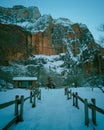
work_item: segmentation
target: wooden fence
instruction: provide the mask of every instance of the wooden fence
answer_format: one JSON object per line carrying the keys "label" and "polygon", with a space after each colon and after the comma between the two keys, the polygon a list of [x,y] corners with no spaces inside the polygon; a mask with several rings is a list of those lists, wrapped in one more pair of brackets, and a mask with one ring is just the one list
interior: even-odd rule
{"label": "wooden fence", "polygon": [[85,125],[88,126],[89,126],[89,109],[91,109],[92,113],[91,117],[92,115],[92,121],[95,126],[97,125],[96,120],[96,111],[104,115],[104,109],[99,108],[101,107],[96,106],[96,99],[92,98],[91,101],[91,103],[88,103],[88,100],[86,99],[81,98],[76,91],[76,93],[72,92],[73,91],[68,89],[68,88],[65,88],[65,95],[67,95],[67,100],[72,99],[73,99],[73,106],[76,106],[74,107],[79,108],[78,100],[79,102],[79,100],[84,104],[84,108],[85,120]]}
{"label": "wooden fence", "polygon": [[[17,123],[23,121],[23,112],[24,108],[23,110],[24,104],[24,102],[29,99],[30,99],[30,103],[32,103],[32,107],[35,107],[36,105],[36,99],[37,97],[40,101],[41,99],[41,90],[37,89],[36,89],[32,91],[30,91],[30,96],[25,98],[24,98],[23,94],[19,99],[19,96],[17,95],[15,96],[15,100],[1,104],[0,105],[0,109],[3,109],[14,104],[15,105],[14,110],[14,118],[1,130],[6,130],[12,126],[12,124]],[[20,108],[19,106],[20,104]]]}

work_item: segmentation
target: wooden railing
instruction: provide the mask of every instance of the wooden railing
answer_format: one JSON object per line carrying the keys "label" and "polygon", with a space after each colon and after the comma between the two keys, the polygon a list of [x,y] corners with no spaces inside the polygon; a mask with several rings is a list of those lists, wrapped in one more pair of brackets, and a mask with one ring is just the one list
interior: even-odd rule
{"label": "wooden railing", "polygon": [[88,100],[86,99],[81,98],[76,91],[76,93],[72,92],[73,91],[68,89],[68,88],[65,88],[65,95],[67,96],[67,100],[72,99],[73,99],[73,106],[76,106],[74,107],[79,108],[78,100],[79,101],[80,100],[84,105],[85,120],[85,125],[88,126],[89,126],[89,109],[93,110],[92,111],[92,121],[94,125],[98,124],[96,122],[96,111],[104,115],[104,109],[99,108],[101,107],[96,106],[96,99],[92,98],[91,101],[91,103],[88,103]]}
{"label": "wooden railing", "polygon": [[[24,102],[29,99],[30,99],[30,103],[32,103],[32,107],[35,107],[36,105],[36,99],[37,97],[40,101],[41,99],[41,90],[37,89],[36,89],[32,91],[30,91],[30,96],[25,98],[24,98],[23,94],[19,99],[19,96],[17,95],[15,96],[15,100],[1,104],[0,105],[0,109],[3,109],[10,106],[14,104],[15,105],[14,114],[15,112],[14,117],[3,129],[2,127],[2,130],[6,130],[11,127],[14,123],[17,123],[23,121],[23,112],[24,108],[23,110],[24,104]],[[20,104],[20,108],[19,106]]]}

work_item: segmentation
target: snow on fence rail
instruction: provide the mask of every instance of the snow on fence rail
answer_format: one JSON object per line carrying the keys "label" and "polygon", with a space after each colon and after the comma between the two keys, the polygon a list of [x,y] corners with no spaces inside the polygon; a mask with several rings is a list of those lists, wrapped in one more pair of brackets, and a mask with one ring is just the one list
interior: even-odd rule
{"label": "snow on fence rail", "polygon": [[92,111],[92,121],[95,126],[96,124],[96,111],[102,114],[104,114],[104,110],[97,106],[96,105],[96,99],[92,98],[91,101],[91,103],[88,103],[87,99],[84,99],[79,96],[77,92],[76,93],[72,92],[73,91],[68,89],[68,88],[65,88],[65,95],[67,95],[67,100],[72,99],[73,96],[73,106],[76,106],[74,107],[79,108],[78,102],[78,98],[84,105],[84,109],[85,117],[85,125],[88,126],[89,126],[89,111],[87,110],[91,109]]}
{"label": "snow on fence rail", "polygon": [[[14,115],[15,117],[1,130],[6,130],[11,127],[14,123],[17,123],[23,121],[23,110],[24,102],[29,99],[30,99],[30,103],[32,103],[32,107],[35,107],[36,105],[36,96],[40,101],[41,99],[41,90],[37,89],[36,90],[30,91],[30,96],[25,98],[24,98],[23,94],[19,99],[19,96],[17,95],[15,96],[15,100],[1,104],[0,105],[0,109],[3,109],[14,104],[15,105],[14,112],[15,113]],[[20,106],[20,111],[19,108],[19,104]]]}

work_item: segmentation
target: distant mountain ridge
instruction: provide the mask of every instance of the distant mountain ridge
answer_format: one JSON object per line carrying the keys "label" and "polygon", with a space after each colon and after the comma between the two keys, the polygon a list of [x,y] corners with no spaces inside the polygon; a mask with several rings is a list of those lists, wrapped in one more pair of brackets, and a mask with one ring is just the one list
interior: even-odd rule
{"label": "distant mountain ridge", "polygon": [[24,22],[25,21],[34,22],[34,20],[39,19],[37,18],[41,17],[41,15],[38,8],[33,6],[29,7],[25,7],[21,5],[17,5],[13,6],[13,8],[8,8],[0,7],[0,22],[7,23],[8,24],[9,23]]}

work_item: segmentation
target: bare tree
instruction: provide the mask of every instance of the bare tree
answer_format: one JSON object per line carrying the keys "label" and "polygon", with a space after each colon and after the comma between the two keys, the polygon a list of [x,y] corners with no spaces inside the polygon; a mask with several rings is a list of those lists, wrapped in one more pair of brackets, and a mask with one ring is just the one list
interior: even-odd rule
{"label": "bare tree", "polygon": [[104,24],[102,24],[98,27],[98,31],[104,32]]}
{"label": "bare tree", "polygon": [[104,23],[102,24],[98,27],[98,31],[102,32],[102,36],[100,36],[99,41],[99,43],[104,44],[104,33],[103,35],[104,31]]}

